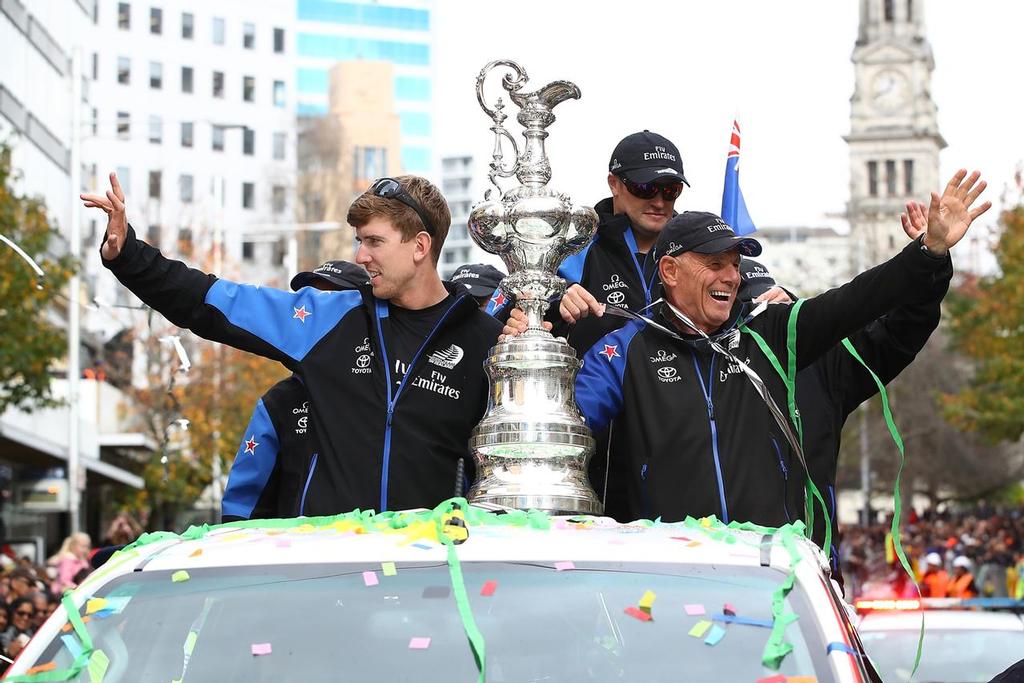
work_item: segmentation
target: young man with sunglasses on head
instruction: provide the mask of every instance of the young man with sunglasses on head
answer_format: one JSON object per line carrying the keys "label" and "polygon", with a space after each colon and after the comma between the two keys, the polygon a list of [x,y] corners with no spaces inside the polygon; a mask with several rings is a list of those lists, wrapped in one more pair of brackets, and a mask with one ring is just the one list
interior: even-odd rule
{"label": "young man with sunglasses on head", "polygon": [[306,516],[332,514],[356,508],[386,510],[433,506],[453,494],[458,462],[468,457],[467,445],[471,430],[484,414],[488,385],[482,364],[501,327],[462,287],[441,282],[435,266],[450,225],[450,211],[438,188],[416,175],[380,179],[352,203],[347,218],[361,244],[355,260],[368,271],[369,284],[354,291],[321,291],[308,286],[295,293],[227,282],[165,257],[137,237],[126,221],[124,193],[113,173],[107,196],[81,195],[87,207],[102,208],[109,217],[101,253],[104,265],[141,299],[174,323],[207,338],[280,361],[300,377],[309,393],[311,417],[321,452],[304,485]]}

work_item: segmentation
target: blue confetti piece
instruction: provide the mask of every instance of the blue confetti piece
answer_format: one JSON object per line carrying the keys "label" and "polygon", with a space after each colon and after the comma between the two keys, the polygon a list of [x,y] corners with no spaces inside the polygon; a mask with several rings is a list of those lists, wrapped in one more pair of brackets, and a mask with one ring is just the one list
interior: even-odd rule
{"label": "blue confetti piece", "polygon": [[61,639],[67,649],[68,649],[72,659],[77,659],[82,652],[82,649],[76,637],[69,634],[67,635],[62,635]]}
{"label": "blue confetti piece", "polygon": [[412,546],[423,550],[431,550],[432,546],[420,543],[413,543]]}
{"label": "blue confetti piece", "polygon": [[704,641],[706,645],[712,646],[716,645],[723,639],[726,634],[726,630],[718,625],[714,625]]}

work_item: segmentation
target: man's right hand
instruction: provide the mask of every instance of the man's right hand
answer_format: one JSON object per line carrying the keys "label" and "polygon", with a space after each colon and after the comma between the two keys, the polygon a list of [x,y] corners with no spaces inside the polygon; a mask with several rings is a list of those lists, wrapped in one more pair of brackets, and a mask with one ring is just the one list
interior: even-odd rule
{"label": "man's right hand", "polygon": [[101,254],[104,260],[112,260],[119,255],[124,245],[127,234],[127,223],[125,207],[125,197],[116,175],[113,171],[110,176],[111,190],[106,191],[106,196],[81,194],[80,197],[84,202],[85,207],[102,209],[108,215],[108,221],[104,241],[101,247]]}
{"label": "man's right hand", "polygon": [[599,303],[594,296],[579,284],[573,284],[567,289],[560,302],[559,310],[563,319],[570,324],[575,323],[592,313],[598,317],[603,315],[605,308],[605,304]]}

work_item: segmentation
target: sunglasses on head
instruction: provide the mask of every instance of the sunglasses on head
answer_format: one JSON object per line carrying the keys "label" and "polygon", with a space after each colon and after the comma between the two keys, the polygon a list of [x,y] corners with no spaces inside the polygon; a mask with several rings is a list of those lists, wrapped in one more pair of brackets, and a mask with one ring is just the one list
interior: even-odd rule
{"label": "sunglasses on head", "polygon": [[436,236],[436,231],[432,223],[418,202],[404,190],[399,182],[392,178],[385,177],[377,180],[371,185],[367,192],[375,196],[399,201],[415,211],[419,217],[427,233],[432,236]]}
{"label": "sunglasses on head", "polygon": [[665,201],[673,201],[680,196],[683,189],[683,183],[680,181],[674,181],[666,183],[662,182],[635,183],[620,175],[619,178],[630,194],[642,199],[652,199],[660,193],[662,197]]}

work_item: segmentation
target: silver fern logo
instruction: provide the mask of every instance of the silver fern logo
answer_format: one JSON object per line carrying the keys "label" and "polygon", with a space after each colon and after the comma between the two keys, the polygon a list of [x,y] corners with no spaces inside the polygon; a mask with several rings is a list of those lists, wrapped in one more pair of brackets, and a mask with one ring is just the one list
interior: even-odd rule
{"label": "silver fern logo", "polygon": [[451,344],[447,349],[436,351],[429,356],[429,362],[439,366],[450,370],[455,368],[462,359],[464,355],[463,349],[457,345]]}

